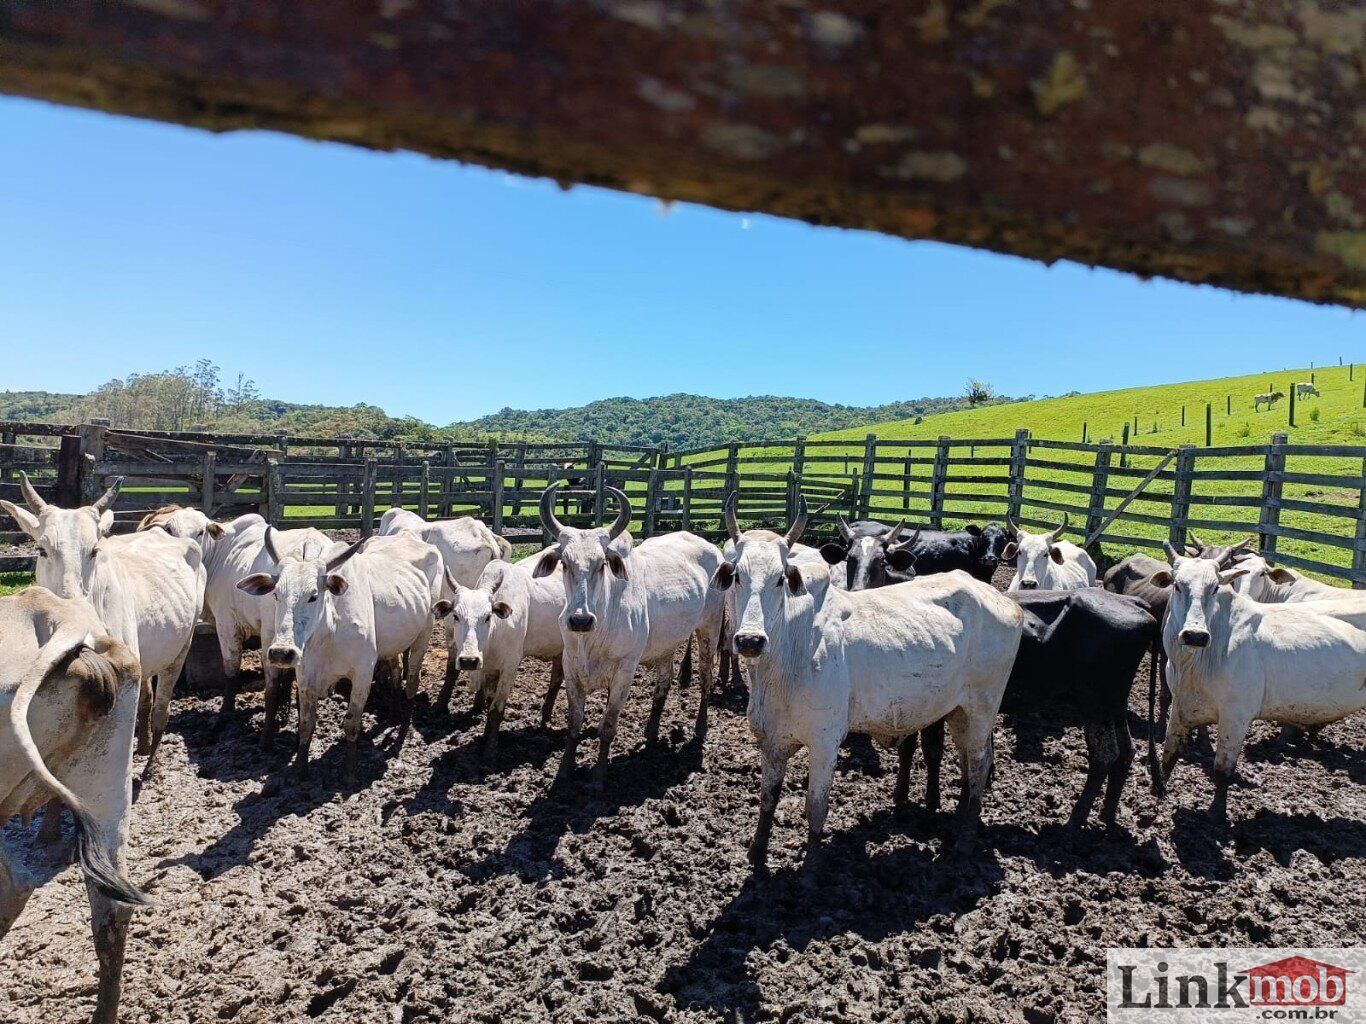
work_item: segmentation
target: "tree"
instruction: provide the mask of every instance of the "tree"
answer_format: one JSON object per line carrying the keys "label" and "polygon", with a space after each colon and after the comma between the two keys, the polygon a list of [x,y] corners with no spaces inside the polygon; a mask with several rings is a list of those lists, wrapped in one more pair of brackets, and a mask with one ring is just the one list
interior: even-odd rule
{"label": "tree", "polygon": [[996,394],[993,387],[989,384],[976,379],[969,379],[963,396],[969,407],[975,407],[990,403],[995,400]]}

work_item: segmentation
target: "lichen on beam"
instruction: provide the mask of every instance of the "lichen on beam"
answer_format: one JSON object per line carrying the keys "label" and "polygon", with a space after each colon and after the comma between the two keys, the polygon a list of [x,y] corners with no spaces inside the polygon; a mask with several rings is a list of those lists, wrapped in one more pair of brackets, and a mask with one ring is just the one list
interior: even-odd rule
{"label": "lichen on beam", "polygon": [[726,2],[647,0],[382,0],[358,4],[327,0],[0,0],[0,91],[221,130],[267,128],[383,149],[406,149],[555,179],[898,235],[965,244],[1047,261],[1067,259],[1150,275],[1355,306],[1366,305],[1366,8],[1346,2],[1259,3],[1254,0],[968,0]]}

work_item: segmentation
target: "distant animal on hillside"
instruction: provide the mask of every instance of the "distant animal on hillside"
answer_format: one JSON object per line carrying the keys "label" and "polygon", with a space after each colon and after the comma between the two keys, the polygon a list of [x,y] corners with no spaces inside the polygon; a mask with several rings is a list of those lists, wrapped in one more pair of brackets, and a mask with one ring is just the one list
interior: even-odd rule
{"label": "distant animal on hillside", "polygon": [[1301,382],[1295,384],[1296,393],[1297,397],[1306,397],[1308,396],[1321,397],[1321,393],[1313,382],[1307,383]]}
{"label": "distant animal on hillside", "polygon": [[1279,390],[1260,394],[1254,396],[1254,411],[1260,411],[1260,407],[1264,404],[1271,410],[1277,402],[1285,397],[1283,392]]}

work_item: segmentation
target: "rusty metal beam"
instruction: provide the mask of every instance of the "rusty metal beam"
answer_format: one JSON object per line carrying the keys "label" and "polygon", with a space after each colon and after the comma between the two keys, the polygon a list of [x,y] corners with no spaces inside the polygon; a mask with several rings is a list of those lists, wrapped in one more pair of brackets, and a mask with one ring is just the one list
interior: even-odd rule
{"label": "rusty metal beam", "polygon": [[222,130],[267,128],[383,149],[401,149],[663,197],[981,247],[1048,261],[1063,258],[1153,275],[1362,307],[1366,298],[1366,7],[1346,0],[970,0],[771,0],[373,0],[0,0],[0,91]]}

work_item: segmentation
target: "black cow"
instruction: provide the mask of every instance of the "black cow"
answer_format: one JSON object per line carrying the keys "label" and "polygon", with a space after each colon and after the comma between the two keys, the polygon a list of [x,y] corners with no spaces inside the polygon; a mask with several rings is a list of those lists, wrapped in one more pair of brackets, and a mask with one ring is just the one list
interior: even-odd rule
{"label": "black cow", "polygon": [[887,527],[875,521],[860,521],[849,525],[842,518],[839,522],[841,540],[823,546],[820,553],[832,565],[846,562],[850,589],[864,589],[853,584],[862,574],[870,588],[921,576],[961,569],[982,582],[990,583],[1011,538],[1006,528],[996,522],[981,528],[974,525],[960,531],[919,530],[908,540],[895,545],[895,537]]}
{"label": "black cow", "polygon": [[838,523],[841,540],[821,545],[820,555],[833,568],[844,562],[847,575],[847,588],[851,591],[874,588],[914,579],[918,574],[911,550],[922,531],[917,530],[907,541],[898,541],[904,525],[903,519],[891,527],[875,521],[858,521],[852,524],[840,517]]}

